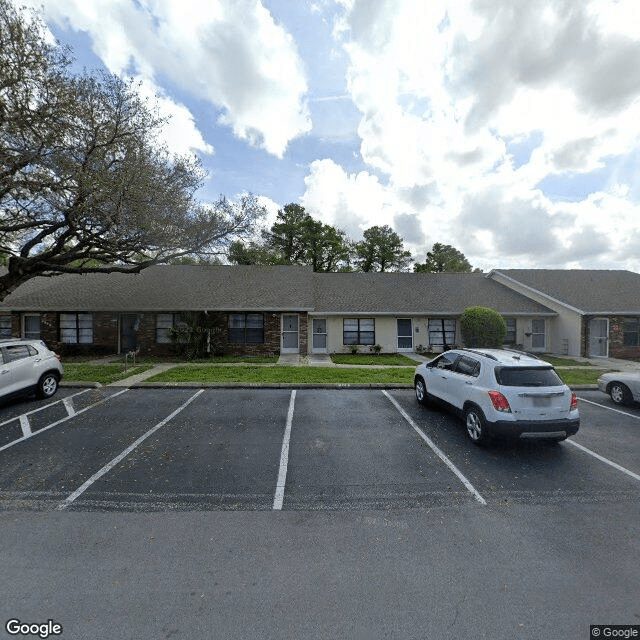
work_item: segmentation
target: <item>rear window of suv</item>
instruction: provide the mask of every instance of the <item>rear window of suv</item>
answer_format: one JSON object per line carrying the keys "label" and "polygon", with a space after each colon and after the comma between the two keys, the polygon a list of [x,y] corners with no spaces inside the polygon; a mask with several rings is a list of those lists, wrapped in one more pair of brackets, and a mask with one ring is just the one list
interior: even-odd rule
{"label": "rear window of suv", "polygon": [[538,387],[561,386],[564,384],[552,367],[545,368],[541,367],[496,367],[495,372],[496,379],[498,383],[504,386],[527,387]]}

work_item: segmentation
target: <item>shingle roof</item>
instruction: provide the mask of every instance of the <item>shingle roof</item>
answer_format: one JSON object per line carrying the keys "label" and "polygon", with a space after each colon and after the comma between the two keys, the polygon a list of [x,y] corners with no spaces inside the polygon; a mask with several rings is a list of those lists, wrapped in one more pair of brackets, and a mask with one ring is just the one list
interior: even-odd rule
{"label": "shingle roof", "polygon": [[262,310],[278,310],[297,311],[310,310],[313,302],[313,272],[310,267],[290,266],[258,267],[254,266],[166,265],[159,265],[145,269],[139,274],[112,273],[108,274],[61,275],[50,278],[37,278],[22,285],[2,302],[1,307],[18,311],[119,311]]}
{"label": "shingle roof", "polygon": [[626,313],[640,313],[640,274],[624,270],[557,270],[535,269],[496,269],[495,273],[502,274],[537,291],[541,292],[562,303],[589,314]]}
{"label": "shingle roof", "polygon": [[139,274],[103,274],[63,275],[51,278],[37,278],[26,282],[0,304],[0,308],[18,311],[94,311],[267,310],[308,311],[327,314],[417,314],[444,315],[459,314],[468,306],[490,306],[505,314],[556,314],[551,310],[480,274],[382,273],[313,273],[310,267],[288,266],[246,266],[166,265],[147,268]]}
{"label": "shingle roof", "polygon": [[487,278],[480,273],[317,273],[314,276],[315,288],[314,312],[319,313],[378,313],[448,315],[461,313],[465,308],[472,306],[489,306],[504,314],[556,314],[552,310]]}

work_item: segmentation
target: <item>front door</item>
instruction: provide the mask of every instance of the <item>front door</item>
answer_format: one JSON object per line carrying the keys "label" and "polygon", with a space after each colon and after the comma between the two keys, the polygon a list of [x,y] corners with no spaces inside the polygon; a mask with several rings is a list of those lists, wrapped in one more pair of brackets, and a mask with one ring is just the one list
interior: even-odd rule
{"label": "front door", "polygon": [[531,346],[532,351],[544,351],[546,348],[546,324],[545,319],[532,319]]}
{"label": "front door", "polygon": [[405,318],[397,318],[397,351],[413,351],[413,341],[412,320]]}
{"label": "front door", "polygon": [[299,319],[298,315],[282,315],[282,335],[281,354],[290,354],[299,353],[299,341],[298,337],[299,333]]}
{"label": "front door", "polygon": [[324,318],[314,318],[312,322],[312,330],[313,334],[312,339],[312,353],[327,353],[327,320]]}
{"label": "front door", "polygon": [[589,357],[608,357],[608,320],[605,318],[594,318],[589,321]]}
{"label": "front door", "polygon": [[127,353],[136,350],[137,346],[138,346],[137,333],[139,322],[137,314],[121,314],[120,319],[120,353]]}

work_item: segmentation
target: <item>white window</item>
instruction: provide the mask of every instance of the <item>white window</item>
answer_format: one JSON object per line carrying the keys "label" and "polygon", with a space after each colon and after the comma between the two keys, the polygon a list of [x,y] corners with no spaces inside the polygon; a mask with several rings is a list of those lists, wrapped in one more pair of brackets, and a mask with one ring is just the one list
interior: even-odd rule
{"label": "white window", "polygon": [[503,344],[507,346],[516,344],[516,318],[505,318],[506,328],[506,332],[504,337]]}
{"label": "white window", "polygon": [[167,313],[165,314],[158,314],[156,318],[156,342],[159,344],[168,344],[172,342],[170,335],[170,330],[180,325],[183,325],[180,314],[176,313]]}
{"label": "white window", "polygon": [[343,321],[343,345],[375,345],[375,320],[372,318],[352,318],[354,319],[345,318]]}
{"label": "white window", "polygon": [[23,320],[24,326],[23,337],[27,339],[40,339],[40,315],[24,315]]}
{"label": "white window", "polygon": [[60,336],[60,341],[66,344],[93,344],[93,318],[92,314],[84,313],[61,313],[59,318]]}
{"label": "white window", "polygon": [[12,319],[10,315],[2,315],[0,318],[0,338],[8,338],[12,337]]}
{"label": "white window", "polygon": [[446,346],[451,347],[455,344],[455,335],[456,323],[455,319],[445,318],[433,318],[429,320],[429,343],[431,346],[442,347]]}

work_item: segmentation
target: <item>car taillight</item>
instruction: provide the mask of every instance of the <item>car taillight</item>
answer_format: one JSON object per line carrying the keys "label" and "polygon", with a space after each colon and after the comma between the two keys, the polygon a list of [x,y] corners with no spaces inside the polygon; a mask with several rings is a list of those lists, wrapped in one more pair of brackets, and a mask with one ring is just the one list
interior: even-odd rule
{"label": "car taillight", "polygon": [[576,394],[574,393],[572,393],[571,400],[570,410],[574,410],[578,408],[578,404]]}
{"label": "car taillight", "polygon": [[54,356],[60,361],[61,359],[59,354],[55,353],[54,352]]}
{"label": "car taillight", "polygon": [[488,393],[491,399],[492,403],[494,407],[497,411],[506,412],[511,412],[510,406],[505,396],[499,392],[495,391],[489,391]]}

